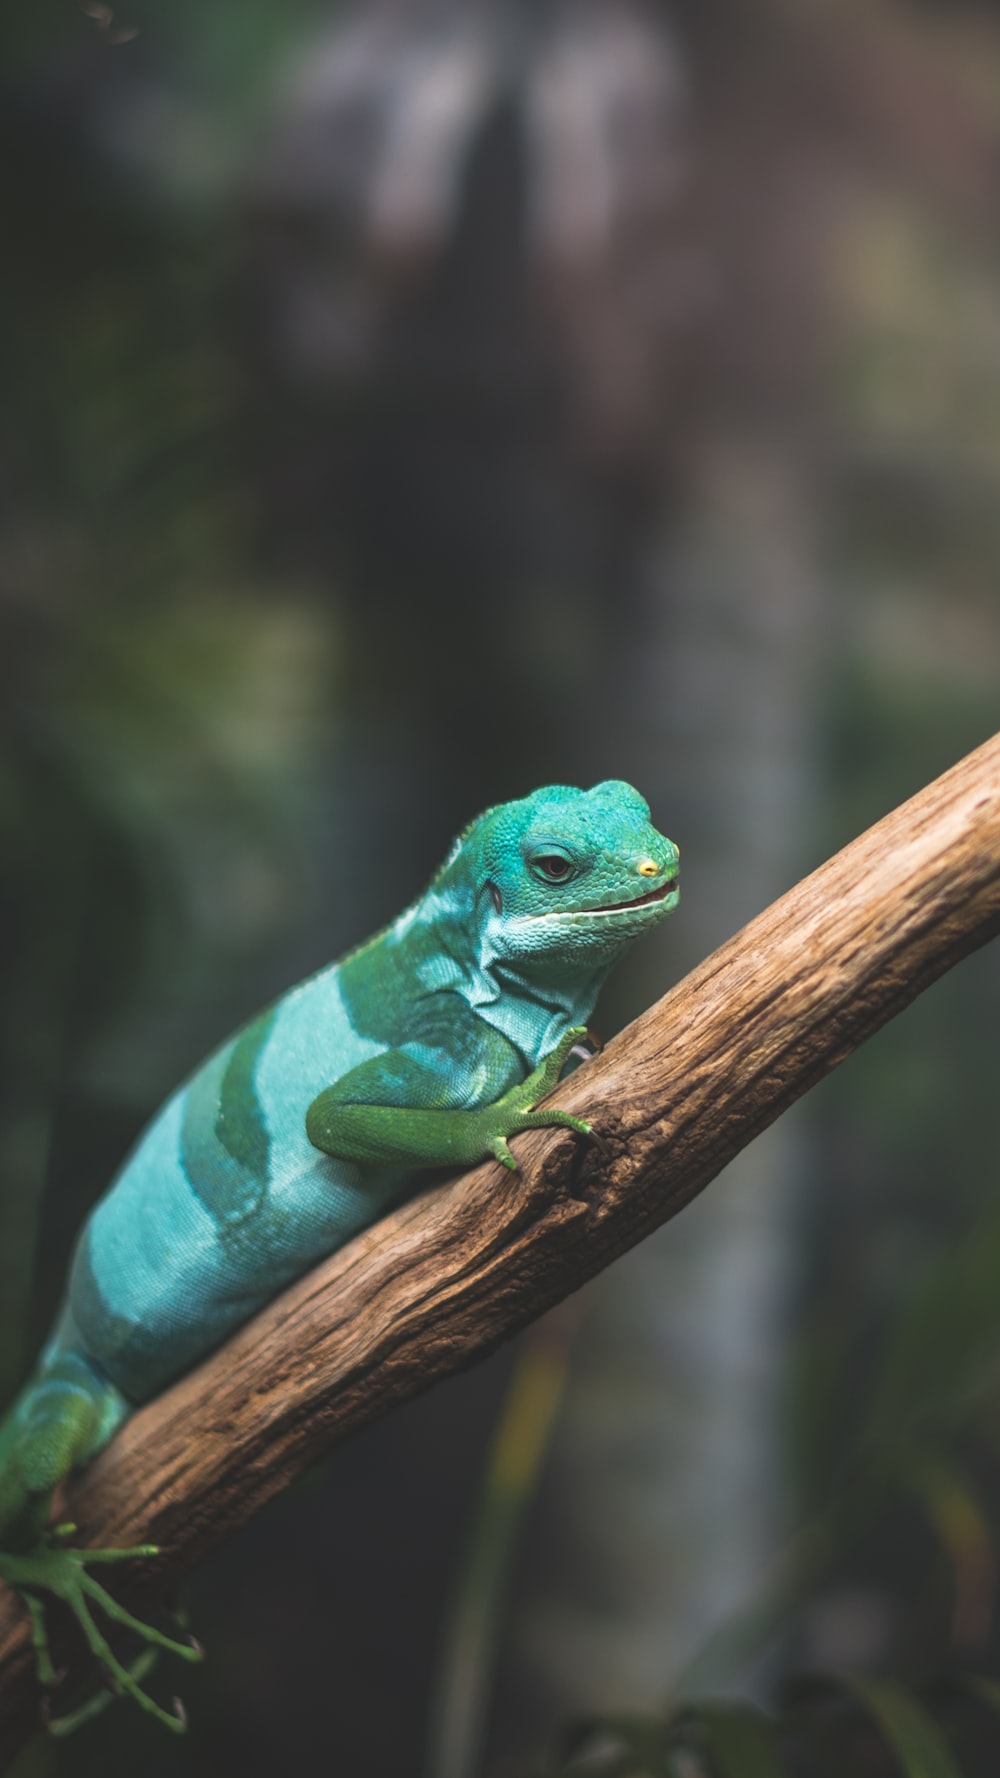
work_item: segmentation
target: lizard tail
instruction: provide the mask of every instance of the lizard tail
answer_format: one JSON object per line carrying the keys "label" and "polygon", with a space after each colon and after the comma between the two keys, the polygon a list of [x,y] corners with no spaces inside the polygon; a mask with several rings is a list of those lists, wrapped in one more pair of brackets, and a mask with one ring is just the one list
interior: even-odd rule
{"label": "lizard tail", "polygon": [[54,1488],[76,1467],[86,1462],[105,1445],[131,1410],[131,1405],[82,1349],[68,1311],[61,1318],[34,1371],[0,1423],[0,1549],[16,1547],[30,1530],[36,1537],[40,1526],[44,1526]]}

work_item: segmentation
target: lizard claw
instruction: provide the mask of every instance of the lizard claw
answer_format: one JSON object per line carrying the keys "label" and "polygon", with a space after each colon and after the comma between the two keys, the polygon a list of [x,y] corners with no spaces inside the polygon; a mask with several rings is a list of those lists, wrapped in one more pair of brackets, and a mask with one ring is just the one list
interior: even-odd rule
{"label": "lizard claw", "polygon": [[605,1160],[610,1163],[612,1159],[611,1151],[603,1136],[595,1129],[591,1125],[586,1132],[587,1139],[595,1145]]}

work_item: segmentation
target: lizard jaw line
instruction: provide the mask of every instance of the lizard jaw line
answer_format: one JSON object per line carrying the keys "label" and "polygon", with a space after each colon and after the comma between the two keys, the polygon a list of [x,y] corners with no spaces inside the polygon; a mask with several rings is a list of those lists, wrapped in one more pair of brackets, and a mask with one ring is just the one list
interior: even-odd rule
{"label": "lizard jaw line", "polygon": [[633,900],[611,905],[571,910],[553,910],[545,914],[526,916],[532,920],[579,920],[594,917],[606,918],[621,914],[629,914],[655,905],[659,905],[678,894],[678,882],[676,874],[659,888]]}

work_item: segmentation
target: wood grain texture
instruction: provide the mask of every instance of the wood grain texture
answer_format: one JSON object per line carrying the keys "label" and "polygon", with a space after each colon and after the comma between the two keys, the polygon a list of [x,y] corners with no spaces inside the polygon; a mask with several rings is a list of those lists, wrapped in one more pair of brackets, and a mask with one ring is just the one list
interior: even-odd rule
{"label": "wood grain texture", "polygon": [[[593,1120],[608,1144],[611,1158],[557,1130],[514,1139],[522,1170],[516,1177],[490,1162],[430,1189],[384,1219],[292,1287],[202,1366],[137,1414],[74,1486],[66,1507],[87,1543],[117,1545],[152,1539],[170,1548],[157,1565],[168,1578],[190,1566],[309,1464],[393,1405],[481,1357],[680,1210],[753,1137],[952,964],[1000,930],[1000,735],[868,831],[745,927],[560,1088],[558,1103]],[[0,1758],[10,1754],[39,1716],[22,1610],[0,1587]]]}

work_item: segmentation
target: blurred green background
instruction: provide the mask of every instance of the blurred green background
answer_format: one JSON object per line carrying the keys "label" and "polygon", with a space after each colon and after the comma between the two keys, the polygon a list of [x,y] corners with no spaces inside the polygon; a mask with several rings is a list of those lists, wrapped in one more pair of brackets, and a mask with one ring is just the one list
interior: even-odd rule
{"label": "blurred green background", "polygon": [[[75,1230],[160,1098],[236,1023],[403,907],[477,809],[547,782],[631,778],[685,854],[682,909],[619,973],[597,1017],[606,1036],[808,869],[996,729],[1000,687],[1000,8],[913,0],[434,0],[330,6],[322,0],[36,0],[0,17],[0,598],[3,1052],[0,1146],[0,1397],[16,1388],[52,1317]],[[970,1773],[997,1770],[999,1720],[958,1679],[997,1670],[997,1488],[1000,1477],[1000,1263],[995,1090],[998,957],[990,950],[964,963],[738,1160],[694,1207],[509,1350],[372,1429],[298,1485],[195,1575],[187,1602],[211,1659],[185,1688],[193,1729],[176,1745],[123,1706],[60,1746],[38,1739],[18,1775],[253,1774],[313,1764],[360,1778],[501,1778],[536,1767],[574,1716],[630,1712],[653,1724],[667,1695],[748,1697],[773,1710],[802,1671],[891,1676],[915,1696],[948,1675],[938,1712]],[[875,1728],[829,1697],[790,1722],[781,1754],[802,1774],[899,1771]],[[606,1736],[581,1771],[763,1772],[703,1746],[622,1764]]]}

